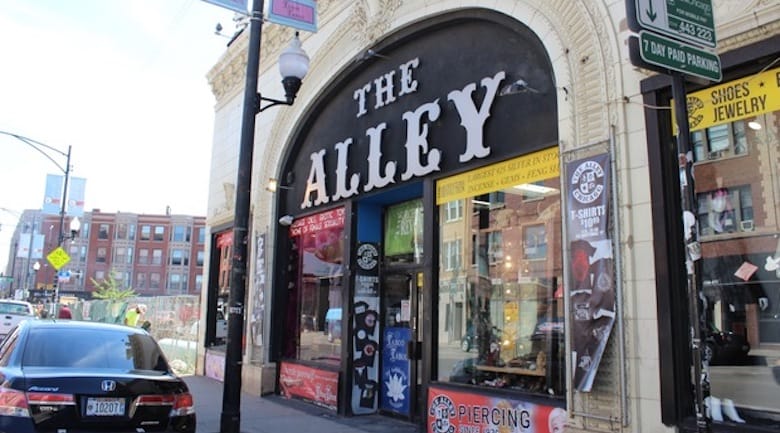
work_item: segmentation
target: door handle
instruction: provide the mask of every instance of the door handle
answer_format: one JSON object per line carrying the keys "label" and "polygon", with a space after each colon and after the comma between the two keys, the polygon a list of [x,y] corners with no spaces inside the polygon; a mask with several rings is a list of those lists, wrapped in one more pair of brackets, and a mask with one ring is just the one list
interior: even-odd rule
{"label": "door handle", "polygon": [[413,360],[418,360],[422,359],[422,341],[415,341],[411,340],[407,342],[407,357],[410,361]]}

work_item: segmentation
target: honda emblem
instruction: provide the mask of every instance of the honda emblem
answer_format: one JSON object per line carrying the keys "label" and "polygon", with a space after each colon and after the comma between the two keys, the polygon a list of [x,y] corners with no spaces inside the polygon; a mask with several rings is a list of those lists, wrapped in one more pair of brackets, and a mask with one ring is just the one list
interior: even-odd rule
{"label": "honda emblem", "polygon": [[102,391],[107,392],[114,391],[116,388],[116,382],[112,380],[106,380],[102,381],[101,386]]}

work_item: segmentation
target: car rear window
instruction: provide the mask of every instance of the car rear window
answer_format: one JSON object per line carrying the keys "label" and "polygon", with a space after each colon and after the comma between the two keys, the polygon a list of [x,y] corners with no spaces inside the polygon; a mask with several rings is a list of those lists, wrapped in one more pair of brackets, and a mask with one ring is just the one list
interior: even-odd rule
{"label": "car rear window", "polygon": [[98,368],[132,370],[168,371],[168,365],[159,347],[150,335],[124,332],[120,330],[81,329],[60,327],[42,327],[30,330],[22,358],[22,367]]}
{"label": "car rear window", "polygon": [[31,312],[29,307],[23,304],[9,303],[4,303],[0,302],[0,314],[8,314],[29,315],[34,314]]}

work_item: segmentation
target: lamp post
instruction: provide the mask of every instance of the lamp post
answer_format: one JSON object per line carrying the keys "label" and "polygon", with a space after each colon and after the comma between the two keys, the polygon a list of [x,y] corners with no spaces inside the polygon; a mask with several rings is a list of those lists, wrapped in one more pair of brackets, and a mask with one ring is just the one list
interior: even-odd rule
{"label": "lamp post", "polygon": [[[59,223],[58,246],[62,246],[65,239],[64,222],[66,212],[67,196],[69,183],[71,154],[72,147],[69,145],[66,153],[60,150],[41,142],[16,134],[0,130],[0,134],[11,136],[25,143],[40,153],[55,165],[64,175],[64,183],[62,191],[61,206],[59,216]],[[47,151],[47,150],[65,157],[66,161],[64,166],[60,165]],[[57,302],[56,273],[55,276],[55,296],[54,301]]]}
{"label": "lamp post", "polygon": [[279,61],[280,72],[283,78],[282,82],[285,89],[285,100],[279,100],[263,97],[257,92],[263,17],[264,0],[254,0],[249,25],[250,31],[239,151],[233,226],[233,251],[228,309],[228,326],[222,411],[220,421],[220,433],[238,433],[240,429],[240,401],[242,370],[242,348],[245,311],[244,304],[246,295],[247,273],[248,232],[251,192],[252,163],[254,146],[255,116],[266,109],[278,105],[292,105],[302,80],[308,70],[309,58],[301,48],[297,33],[290,45],[282,54]]}

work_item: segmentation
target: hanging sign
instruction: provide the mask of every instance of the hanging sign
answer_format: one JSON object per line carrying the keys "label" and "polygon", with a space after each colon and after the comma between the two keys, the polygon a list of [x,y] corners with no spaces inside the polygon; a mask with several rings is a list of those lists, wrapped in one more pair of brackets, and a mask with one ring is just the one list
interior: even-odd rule
{"label": "hanging sign", "polygon": [[278,24],[291,27],[310,32],[317,32],[317,9],[316,2],[312,0],[271,0],[269,10],[267,16],[268,21]]}
{"label": "hanging sign", "polygon": [[248,8],[247,7],[247,0],[202,0],[208,3],[242,14],[247,15]]}

